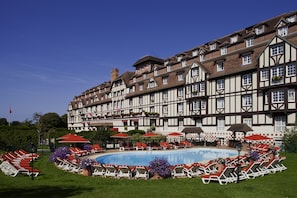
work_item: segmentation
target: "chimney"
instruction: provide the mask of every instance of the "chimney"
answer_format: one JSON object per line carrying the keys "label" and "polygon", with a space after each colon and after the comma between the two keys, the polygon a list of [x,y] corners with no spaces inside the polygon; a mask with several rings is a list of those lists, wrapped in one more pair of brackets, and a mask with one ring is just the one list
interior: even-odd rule
{"label": "chimney", "polygon": [[111,73],[111,82],[112,82],[116,79],[117,79],[119,75],[119,71],[118,68],[116,68],[112,70]]}

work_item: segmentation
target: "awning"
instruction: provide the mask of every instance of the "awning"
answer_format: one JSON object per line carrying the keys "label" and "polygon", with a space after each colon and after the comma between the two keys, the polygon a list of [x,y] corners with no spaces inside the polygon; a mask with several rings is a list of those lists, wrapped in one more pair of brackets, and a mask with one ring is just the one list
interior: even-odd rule
{"label": "awning", "polygon": [[185,127],[182,131],[182,133],[186,133],[184,134],[191,133],[195,133],[200,134],[204,132],[201,127]]}
{"label": "awning", "polygon": [[99,123],[90,123],[90,126],[97,127],[110,127],[108,126],[112,127],[113,125],[113,123],[111,122],[103,122]]}

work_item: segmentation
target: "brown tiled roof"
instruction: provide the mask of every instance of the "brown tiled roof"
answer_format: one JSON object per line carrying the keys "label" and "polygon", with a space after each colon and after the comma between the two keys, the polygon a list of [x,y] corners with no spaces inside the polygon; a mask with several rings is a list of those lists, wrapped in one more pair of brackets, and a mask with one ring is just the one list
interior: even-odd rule
{"label": "brown tiled roof", "polygon": [[163,64],[164,62],[164,60],[163,59],[152,56],[145,56],[141,58],[133,64],[133,66],[137,66],[144,63],[149,62],[160,64]]}
{"label": "brown tiled roof", "polygon": [[186,127],[180,132],[185,133],[198,133],[199,134],[204,132],[201,127]]}
{"label": "brown tiled roof", "polygon": [[248,124],[243,123],[241,124],[235,124],[231,125],[229,129],[227,129],[227,131],[240,132],[247,132],[252,131],[254,130],[247,125]]}

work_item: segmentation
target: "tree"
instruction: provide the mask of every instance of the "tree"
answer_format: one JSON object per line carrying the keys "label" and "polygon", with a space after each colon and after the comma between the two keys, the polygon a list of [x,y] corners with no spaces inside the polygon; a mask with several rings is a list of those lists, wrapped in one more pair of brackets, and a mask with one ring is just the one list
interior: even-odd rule
{"label": "tree", "polygon": [[44,138],[47,139],[49,138],[49,133],[55,129],[56,128],[58,128],[62,126],[62,123],[61,118],[58,114],[53,112],[49,112],[40,117],[40,118],[39,122],[41,131],[40,130],[40,135],[41,135],[40,139],[43,140]]}
{"label": "tree", "polygon": [[8,122],[6,118],[0,118],[0,125],[7,126],[8,124]]}
{"label": "tree", "polygon": [[67,114],[65,114],[61,116],[61,127],[63,127],[67,128]]}
{"label": "tree", "polygon": [[286,130],[283,140],[284,144],[284,148],[286,152],[288,152],[297,153],[297,126],[295,126],[295,127],[289,130]]}

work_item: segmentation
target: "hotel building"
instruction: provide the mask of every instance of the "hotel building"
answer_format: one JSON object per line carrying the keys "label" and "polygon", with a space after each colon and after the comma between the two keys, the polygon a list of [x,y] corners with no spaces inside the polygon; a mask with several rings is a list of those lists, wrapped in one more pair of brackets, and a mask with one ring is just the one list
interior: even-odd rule
{"label": "hotel building", "polygon": [[[110,127],[117,128],[123,132],[134,129],[153,130],[164,135],[174,131],[181,131],[186,127],[200,127],[204,131],[203,136],[207,141],[219,140],[221,144],[226,144],[232,137],[232,132],[227,129],[233,124],[245,123],[253,129],[250,134],[257,133],[269,136],[277,141],[282,139],[285,129],[295,126],[297,110],[296,104],[297,100],[296,93],[297,86],[296,75],[297,40],[297,12],[289,12],[261,22],[191,49],[164,59],[152,56],[142,57],[133,64],[134,71],[119,74],[118,69],[112,69],[110,81],[95,86],[74,97],[68,106],[68,128],[77,132],[95,130],[99,127]],[[241,138],[244,133],[239,133],[235,138]]]}

